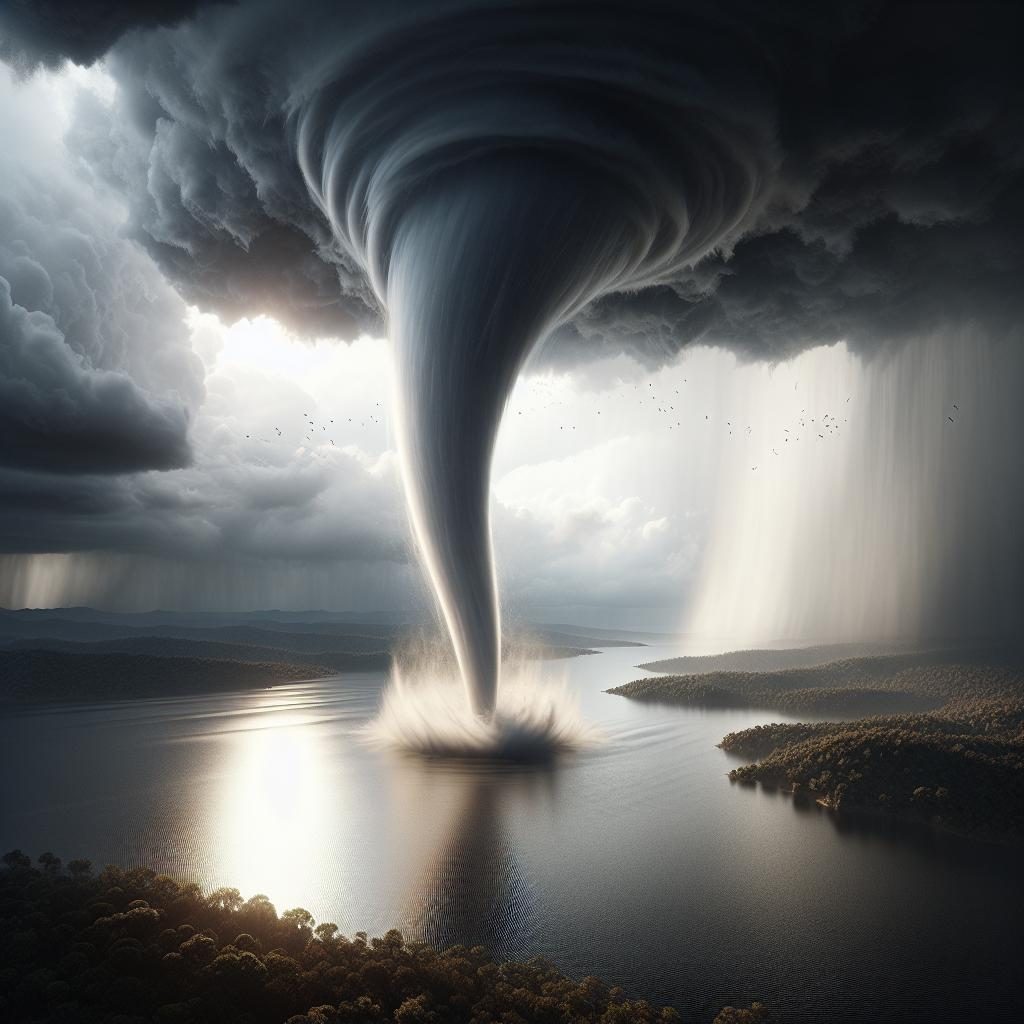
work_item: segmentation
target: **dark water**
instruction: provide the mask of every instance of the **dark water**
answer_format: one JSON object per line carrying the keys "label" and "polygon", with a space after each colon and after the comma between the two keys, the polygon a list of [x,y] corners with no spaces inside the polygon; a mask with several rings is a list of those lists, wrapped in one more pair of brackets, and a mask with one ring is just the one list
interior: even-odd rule
{"label": "dark water", "polygon": [[761,712],[685,710],[641,705],[600,691],[640,674],[634,663],[683,652],[665,648],[621,649],[543,666],[552,677],[567,674],[589,718],[605,729],[605,745],[548,769],[519,769],[428,763],[366,748],[356,732],[374,712],[385,679],[376,672],[246,694],[27,710],[0,719],[0,846],[129,865],[142,863],[213,886],[224,884],[267,894],[279,909],[300,905],[349,933],[393,927],[440,944],[483,941],[502,956],[546,955],[575,976],[592,972],[636,995],[676,1005],[689,1020],[708,1020],[721,1005],[761,999],[773,1006],[775,1020],[956,1021],[1020,1019],[1017,981],[1024,945],[1024,891],[1016,853],[914,828],[838,822],[824,811],[798,809],[784,796],[728,785],[729,759],[714,746],[725,732],[781,717]]}

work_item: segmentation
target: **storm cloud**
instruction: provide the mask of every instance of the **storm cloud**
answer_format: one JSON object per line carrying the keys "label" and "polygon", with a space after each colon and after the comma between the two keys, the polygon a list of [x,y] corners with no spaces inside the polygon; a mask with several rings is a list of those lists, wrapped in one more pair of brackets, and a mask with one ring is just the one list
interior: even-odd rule
{"label": "storm cloud", "polygon": [[[479,157],[478,145],[534,146],[554,127],[538,115],[526,131],[501,115],[560,65],[565,103],[602,86],[598,62],[623,54],[622,73],[645,85],[616,113],[606,83],[604,125],[611,133],[617,116],[641,140],[655,89],[678,89],[679,74],[690,75],[695,94],[717,92],[719,126],[738,118],[747,128],[762,200],[737,231],[724,232],[702,262],[676,264],[651,280],[597,300],[561,329],[547,351],[550,359],[577,359],[624,349],[656,363],[696,340],[735,347],[752,356],[784,358],[803,348],[840,339],[864,351],[929,329],[951,316],[1002,331],[1020,316],[1016,289],[1004,287],[1021,268],[1022,85],[1015,48],[1024,17],[1015,4],[923,4],[769,5],[746,3],[631,6],[627,17],[613,5],[505,5],[476,1],[430,5],[385,5],[374,13],[352,4],[157,5],[133,17],[104,3],[75,19],[7,14],[8,51],[29,64],[43,53],[92,60],[114,44],[107,64],[121,86],[116,111],[82,110],[75,128],[76,145],[130,197],[132,231],[188,299],[231,318],[262,311],[310,333],[350,336],[382,324],[383,312],[358,253],[339,241],[299,173],[296,127],[311,103],[333,103],[335,115],[402,71],[415,86],[400,102],[422,122],[421,139],[440,121],[445,105],[489,94],[491,105],[463,121],[464,136],[445,153],[450,166]],[[512,38],[515,56],[484,79],[474,53],[492,56]],[[346,131],[388,130],[380,116],[365,126],[353,120]],[[642,63],[661,51],[675,70]],[[345,189],[365,186],[351,166]],[[171,30],[150,27],[193,15]],[[724,197],[739,181],[718,180]]]}
{"label": "storm cloud", "polygon": [[128,4],[113,0],[11,0],[5,7],[2,19],[3,34],[0,38],[0,58],[11,63],[22,71],[30,71],[40,67],[56,68],[68,60],[81,65],[91,64],[99,58],[126,32],[132,29],[172,24],[194,13],[205,0],[141,0]]}
{"label": "storm cloud", "polygon": [[96,191],[66,164],[59,141],[34,124],[23,92],[4,73],[0,89],[0,128],[7,139],[19,139],[18,147],[4,147],[0,162],[0,465],[57,472],[120,472],[181,466],[191,459],[187,436],[190,415],[203,399],[202,367],[191,351],[183,321],[185,305],[140,246],[122,237],[118,202]]}

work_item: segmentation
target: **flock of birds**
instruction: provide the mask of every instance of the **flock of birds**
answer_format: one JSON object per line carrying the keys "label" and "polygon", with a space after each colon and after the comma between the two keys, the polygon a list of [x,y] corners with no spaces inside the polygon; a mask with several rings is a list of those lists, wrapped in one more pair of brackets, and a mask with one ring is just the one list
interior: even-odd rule
{"label": "flock of birds", "polygon": [[[621,410],[615,406],[635,404],[638,411],[652,411],[667,421],[666,426],[669,431],[684,429],[682,391],[673,384],[688,385],[688,377],[672,383],[669,391],[656,391],[654,382],[648,382],[645,389],[639,384],[632,384],[630,390],[620,383],[619,389],[605,394],[606,408],[594,410],[598,418],[605,412],[617,413]],[[809,416],[806,408],[802,408],[789,427],[782,428],[782,434],[767,451],[774,457],[782,455],[781,445],[798,442],[810,432],[822,441],[840,434],[840,417],[830,410],[819,416]],[[532,416],[538,413],[567,403],[559,399],[557,390],[549,379],[535,378],[530,385],[525,407],[515,409],[516,416]],[[753,424],[725,418],[724,427],[727,437],[738,436],[750,441],[756,432]],[[715,422],[710,412],[697,412],[710,427]],[[576,431],[576,424],[567,423],[558,425],[559,431]],[[759,465],[753,465],[750,471],[756,471]],[[848,422],[848,417],[843,416],[842,423]],[[847,404],[852,400],[850,396],[845,399]]]}
{"label": "flock of birds", "polygon": [[[628,410],[628,405],[635,404],[638,411],[652,411],[666,419],[667,430],[683,430],[684,422],[680,387],[670,386],[670,392],[659,393],[651,381],[645,389],[639,384],[632,384],[631,389],[620,381],[619,389],[604,394],[605,409],[595,409],[596,418],[609,411],[614,416]],[[800,410],[766,450],[770,457],[779,457],[785,452],[784,445],[799,443],[804,438],[826,441],[841,434],[841,425],[849,422],[847,415],[842,417],[830,410],[818,415],[809,415],[806,407]],[[569,404],[559,378],[533,377],[515,398],[509,413],[528,419]],[[314,447],[323,441],[336,448],[333,418],[318,421],[304,411],[298,433],[304,442]],[[384,424],[385,409],[378,400],[371,411],[359,417],[349,417],[341,421],[341,430],[350,424],[364,430]],[[726,418],[723,425],[727,437],[738,436],[747,440],[753,439],[754,425]],[[698,411],[698,421],[713,425],[712,413]],[[557,425],[560,432],[577,431],[576,423],[562,423]],[[958,422],[951,413],[959,413],[959,404],[953,403],[947,418],[950,423]],[[255,439],[265,444],[273,443],[269,438],[247,433],[245,439]],[[276,439],[284,439],[285,432],[275,424],[272,428]],[[683,377],[675,383],[685,387],[689,378]],[[572,404],[578,405],[578,399],[574,393]],[[852,396],[847,396],[844,406],[850,403]],[[750,467],[752,472],[758,469],[759,463]]]}
{"label": "flock of birds", "polygon": [[[321,440],[328,441],[332,447],[336,447],[336,443],[328,430],[329,425],[334,425],[335,421],[332,417],[319,423],[306,412],[302,412],[302,420],[299,432],[303,440],[312,444],[317,444]],[[384,422],[381,402],[376,402],[374,411],[366,415],[358,421],[358,427],[365,428],[370,424],[380,425]],[[254,439],[265,444],[272,444],[272,439],[246,432],[245,437],[248,441]],[[271,427],[277,439],[284,439],[285,433],[277,424]],[[328,434],[326,438],[321,438],[317,431],[318,425],[322,434]],[[347,417],[347,423],[354,423],[354,417]]]}

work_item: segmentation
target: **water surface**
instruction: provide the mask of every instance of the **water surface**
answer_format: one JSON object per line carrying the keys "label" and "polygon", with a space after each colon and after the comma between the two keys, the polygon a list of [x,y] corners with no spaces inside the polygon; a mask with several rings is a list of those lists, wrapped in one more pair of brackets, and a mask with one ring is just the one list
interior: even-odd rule
{"label": "water surface", "polygon": [[24,709],[0,719],[0,846],[125,865],[144,864],[212,886],[228,885],[268,895],[280,910],[299,905],[350,933],[395,928],[439,944],[483,942],[501,956],[546,955],[573,975],[594,973],[636,995],[674,1004],[690,1019],[708,1020],[722,1004],[760,998],[773,1006],[775,1020],[1016,1021],[1024,894],[1016,853],[907,825],[840,821],[824,811],[797,808],[786,796],[730,785],[724,775],[733,762],[714,745],[728,731],[785,717],[771,712],[682,709],[636,703],[601,691],[641,674],[635,663],[687,653],[669,646],[619,649],[542,666],[553,680],[567,675],[587,714],[607,735],[603,746],[542,769],[426,762],[369,748],[357,734],[375,711],[386,678],[375,672],[229,695]]}

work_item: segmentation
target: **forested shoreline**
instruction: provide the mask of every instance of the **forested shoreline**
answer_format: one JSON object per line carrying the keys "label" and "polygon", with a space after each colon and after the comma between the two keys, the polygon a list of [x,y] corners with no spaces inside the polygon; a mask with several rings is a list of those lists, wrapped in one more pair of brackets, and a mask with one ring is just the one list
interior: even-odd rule
{"label": "forested shoreline", "polygon": [[327,666],[310,664],[247,662],[220,659],[127,654],[84,654],[53,651],[0,651],[0,704],[45,704],[72,701],[133,699],[180,696],[264,688],[283,683],[331,676],[337,671]]}
{"label": "forested shoreline", "polygon": [[[318,923],[301,907],[278,914],[265,895],[244,899],[236,888],[220,888],[205,895],[195,883],[178,881],[145,868],[92,870],[88,860],[71,860],[65,868],[55,855],[43,853],[35,863],[19,850],[5,854],[0,875],[0,1018],[30,1024],[229,1024],[531,1024],[667,1024],[681,1019],[675,1010],[635,999],[593,977],[574,981],[540,958],[523,963],[497,963],[480,947],[437,950],[392,931],[379,938],[342,936],[333,923]],[[722,1009],[713,1024],[756,1024],[768,1018],[763,1005]]]}
{"label": "forested shoreline", "polygon": [[810,798],[833,810],[863,809],[922,820],[938,827],[979,838],[1018,842],[1024,841],[1024,701],[1010,697],[964,697],[944,706],[940,712],[920,715],[881,716],[852,722],[766,725],[726,735],[720,745],[726,751],[757,760],[732,770],[728,775],[733,782],[785,788],[799,798]]}
{"label": "forested shoreline", "polygon": [[[1024,840],[1024,675],[1015,651],[973,652],[972,660],[958,661],[956,652],[929,652],[842,660],[824,665],[765,672],[711,672],[700,675],[655,677],[637,680],[608,691],[635,699],[686,706],[766,708],[796,714],[855,715],[854,720],[766,724],[726,735],[719,745],[726,752],[751,760],[728,773],[733,782],[779,788],[837,811],[859,809],[921,820],[944,829],[984,839],[1018,842]],[[903,713],[880,713],[915,705],[926,709]]]}

